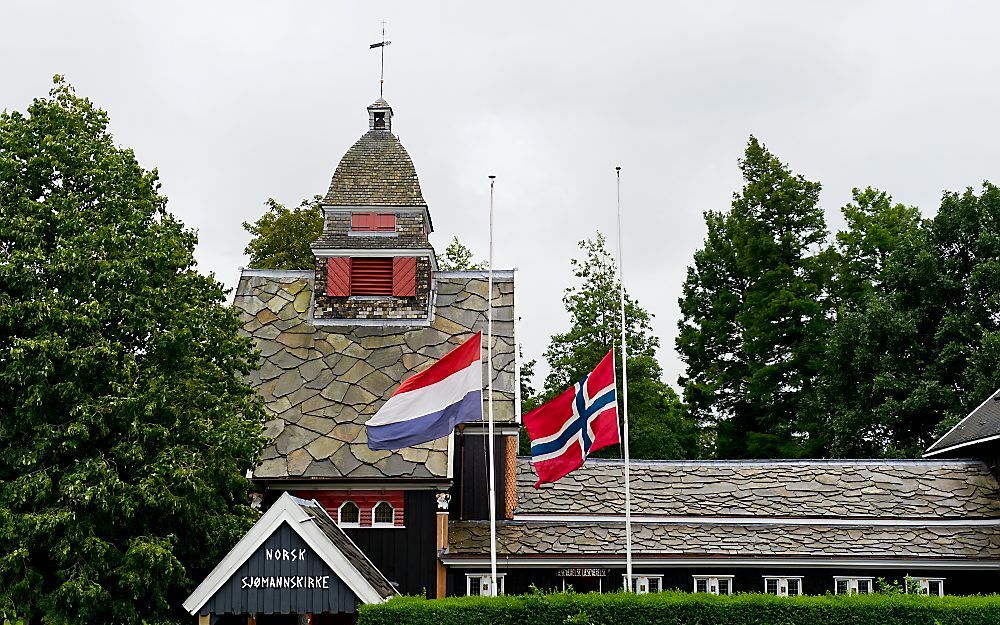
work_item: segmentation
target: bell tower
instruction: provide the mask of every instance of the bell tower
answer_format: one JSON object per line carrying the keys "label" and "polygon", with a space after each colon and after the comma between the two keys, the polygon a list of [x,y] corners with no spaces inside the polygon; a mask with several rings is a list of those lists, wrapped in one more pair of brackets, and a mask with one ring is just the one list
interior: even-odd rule
{"label": "bell tower", "polygon": [[323,202],[324,230],[312,246],[316,259],[316,273],[313,317],[316,321],[335,323],[339,320],[390,320],[402,324],[427,323],[430,317],[433,272],[436,268],[435,253],[428,239],[432,224],[413,163],[405,149],[391,131],[393,111],[388,102],[380,98],[368,107],[368,131],[348,150],[339,163]]}

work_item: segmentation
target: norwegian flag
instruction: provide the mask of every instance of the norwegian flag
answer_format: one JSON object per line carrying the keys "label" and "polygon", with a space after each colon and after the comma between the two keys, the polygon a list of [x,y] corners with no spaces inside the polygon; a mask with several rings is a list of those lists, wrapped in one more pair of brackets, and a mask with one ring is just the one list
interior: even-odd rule
{"label": "norwegian flag", "polygon": [[523,416],[523,421],[531,441],[531,453],[538,480],[535,486],[556,481],[582,465],[591,452],[620,442],[617,411],[614,357],[612,349],[601,361],[592,372],[551,401]]}

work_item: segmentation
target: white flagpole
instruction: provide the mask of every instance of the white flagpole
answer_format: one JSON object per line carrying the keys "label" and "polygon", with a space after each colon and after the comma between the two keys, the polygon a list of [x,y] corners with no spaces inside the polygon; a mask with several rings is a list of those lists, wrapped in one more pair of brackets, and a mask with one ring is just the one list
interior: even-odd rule
{"label": "white flagpole", "polygon": [[633,575],[630,482],[630,463],[629,440],[627,364],[626,322],[625,313],[625,297],[622,256],[621,213],[620,184],[620,176],[621,166],[616,171],[617,221],[618,257],[621,323],[621,337],[623,396],[622,410],[623,414],[623,434],[625,502],[626,575],[624,584],[626,592],[632,591],[632,581]]}
{"label": "white flagpole", "polygon": [[493,333],[493,306],[492,302],[493,288],[493,226],[494,204],[494,188],[495,176],[490,174],[489,251],[488,295],[487,369],[488,381],[488,453],[490,536],[490,563],[491,567],[490,596],[497,596],[497,557],[496,534],[496,514],[494,430],[493,393],[493,362],[492,355]]}

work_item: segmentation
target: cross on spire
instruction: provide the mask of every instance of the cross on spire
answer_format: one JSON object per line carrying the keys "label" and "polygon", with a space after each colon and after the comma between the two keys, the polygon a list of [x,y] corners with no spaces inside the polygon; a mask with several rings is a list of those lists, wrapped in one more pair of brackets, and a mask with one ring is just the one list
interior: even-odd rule
{"label": "cross on spire", "polygon": [[385,39],[385,27],[386,21],[382,20],[381,22],[382,26],[382,41],[370,45],[370,49],[380,48],[381,58],[380,81],[380,92],[379,97],[383,98],[384,72],[384,56],[385,48],[392,43]]}

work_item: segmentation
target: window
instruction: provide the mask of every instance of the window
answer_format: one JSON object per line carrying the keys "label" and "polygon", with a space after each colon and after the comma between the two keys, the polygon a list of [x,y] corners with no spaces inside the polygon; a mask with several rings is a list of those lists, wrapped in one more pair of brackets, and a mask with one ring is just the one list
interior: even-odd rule
{"label": "window", "polygon": [[351,232],[394,232],[396,227],[396,217],[395,213],[355,212],[351,214]]}
{"label": "window", "polygon": [[375,112],[373,115],[374,119],[374,124],[373,122],[374,129],[385,129],[385,112]]}
{"label": "window", "polygon": [[834,577],[835,584],[834,589],[836,594],[871,594],[873,587],[873,578],[869,577]]}
{"label": "window", "polygon": [[373,527],[384,526],[394,526],[394,508],[388,501],[381,501],[374,506],[373,511]]}
{"label": "window", "polygon": [[796,596],[801,594],[801,577],[770,577],[764,576],[765,588],[765,593],[778,596]]}
{"label": "window", "polygon": [[912,582],[919,594],[927,596],[944,596],[944,592],[943,588],[944,578],[912,577],[907,577],[907,592],[909,592],[910,583]]}
{"label": "window", "polygon": [[733,575],[694,575],[694,592],[706,592],[710,594],[723,595],[728,595],[732,593],[732,585]]}
{"label": "window", "polygon": [[353,501],[346,501],[339,506],[338,515],[338,521],[340,526],[345,527],[360,527],[360,509]]}
{"label": "window", "polygon": [[[472,573],[474,574],[466,574],[467,582],[467,596],[491,596],[490,587],[490,580],[491,576],[488,574]],[[505,574],[497,574],[497,595],[504,594],[504,582]]]}
{"label": "window", "polygon": [[351,259],[350,289],[351,295],[388,296],[393,295],[393,258],[369,258],[361,257]]}
{"label": "window", "polygon": [[[662,591],[662,576],[656,575],[633,574],[632,579],[632,591],[638,594],[654,593]],[[622,580],[624,584],[626,577],[624,574]]]}

